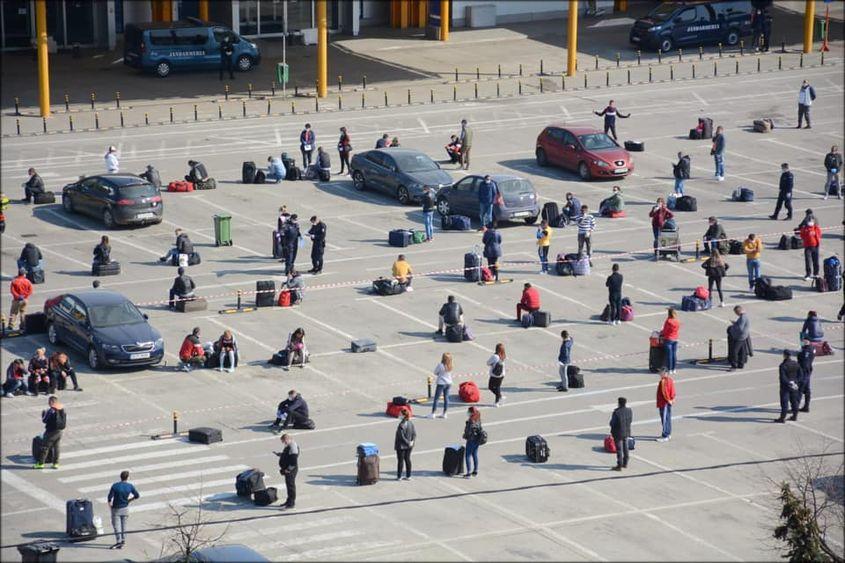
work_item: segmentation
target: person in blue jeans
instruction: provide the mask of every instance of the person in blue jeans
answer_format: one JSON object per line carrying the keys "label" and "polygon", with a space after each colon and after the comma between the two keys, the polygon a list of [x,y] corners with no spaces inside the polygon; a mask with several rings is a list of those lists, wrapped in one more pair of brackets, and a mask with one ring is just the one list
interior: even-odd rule
{"label": "person in blue jeans", "polygon": [[426,241],[430,241],[433,240],[433,217],[435,206],[435,202],[429,186],[425,186],[423,192],[421,199],[424,222],[425,227]]}
{"label": "person in blue jeans", "polygon": [[746,256],[747,271],[748,275],[749,290],[753,292],[755,285],[756,279],[760,277],[760,257],[762,250],[762,244],[761,240],[757,238],[755,234],[751,233],[743,243],[743,251]]}
{"label": "person in blue jeans", "polygon": [[722,126],[718,126],[712,140],[711,154],[714,158],[715,170],[714,178],[718,181],[724,181],[725,171],[724,167],[725,139]]}
{"label": "person in blue jeans", "polygon": [[111,510],[111,517],[116,539],[116,543],[109,549],[122,549],[125,543],[126,524],[129,516],[128,509],[129,503],[141,497],[134,486],[128,482],[129,472],[124,470],[120,474],[120,481],[113,484],[108,494],[107,500]]}
{"label": "person in blue jeans", "polygon": [[438,401],[441,395],[443,396],[443,405],[442,418],[447,418],[447,413],[449,401],[448,397],[452,381],[453,360],[450,353],[447,352],[442,355],[440,363],[436,367],[433,372],[436,378],[436,385],[432,409],[429,418],[435,418]]}
{"label": "person in blue jeans", "polygon": [[669,308],[667,317],[660,335],[663,340],[666,353],[666,368],[670,374],[675,374],[677,349],[680,327],[680,323],[677,317],[677,311],[673,308]]}
{"label": "person in blue jeans", "polygon": [[268,158],[268,169],[266,175],[266,180],[274,180],[277,184],[286,178],[286,170],[282,161],[278,157],[270,156]]}
{"label": "person in blue jeans", "polygon": [[678,162],[673,165],[674,187],[674,194],[679,197],[684,196],[684,184],[685,180],[690,178],[690,170],[691,166],[690,157],[679,151],[678,154]]}
{"label": "person in blue jeans", "polygon": [[490,175],[485,175],[483,180],[480,184],[478,190],[479,212],[480,226],[478,230],[480,231],[487,225],[493,223],[493,205],[496,199],[498,192],[498,188],[495,182],[491,179]]}
{"label": "person in blue jeans", "polygon": [[478,449],[483,440],[482,436],[483,432],[481,421],[481,414],[476,407],[469,407],[468,412],[468,418],[466,422],[463,437],[466,441],[465,452],[465,463],[466,469],[465,478],[469,478],[478,474]]}

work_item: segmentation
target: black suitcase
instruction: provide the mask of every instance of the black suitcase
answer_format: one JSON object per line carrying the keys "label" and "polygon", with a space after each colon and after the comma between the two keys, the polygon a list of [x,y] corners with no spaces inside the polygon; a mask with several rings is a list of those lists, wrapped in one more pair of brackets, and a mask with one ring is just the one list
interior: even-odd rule
{"label": "black suitcase", "polygon": [[732,255],[739,255],[743,254],[743,242],[733,239],[728,241],[729,252],[728,253]]}
{"label": "black suitcase", "polygon": [[188,437],[190,442],[195,442],[205,444],[209,444],[223,441],[222,440],[222,431],[219,429],[207,427],[198,427],[189,430]]}
{"label": "black suitcase", "polygon": [[208,305],[207,300],[201,297],[196,297],[189,299],[180,299],[175,301],[175,307],[177,312],[187,313],[208,310]]}
{"label": "black suitcase", "polygon": [[356,481],[358,485],[371,485],[376,483],[379,479],[379,455],[370,455],[368,456],[359,456],[357,463],[357,476]]}
{"label": "black suitcase", "polygon": [[525,449],[526,455],[531,462],[538,463],[543,463],[547,461],[549,457],[549,448],[545,439],[539,435],[533,435],[526,438]]}
{"label": "black suitcase", "polygon": [[[558,255],[555,267],[557,274],[561,276],[568,276],[573,275],[572,262],[565,257],[569,255],[562,256]],[[576,257],[577,260],[577,254]]]}
{"label": "black suitcase", "polygon": [[255,182],[255,178],[257,169],[255,163],[251,161],[243,162],[242,169],[242,183],[247,184],[252,184]]}
{"label": "black suitcase", "polygon": [[282,259],[284,256],[284,249],[282,243],[282,239],[278,230],[274,230],[272,234],[272,255],[274,259]]}
{"label": "black suitcase", "polygon": [[666,367],[666,358],[664,346],[649,347],[649,371],[653,373],[657,373],[662,369]]}
{"label": "black suitcase", "polygon": [[548,226],[554,226],[560,214],[558,204],[555,202],[548,202],[543,205],[541,215],[541,219],[547,221]]}
{"label": "black suitcase", "polygon": [[258,184],[265,184],[266,182],[266,175],[264,171],[262,170],[257,170],[254,181],[253,183]]}
{"label": "black suitcase", "polygon": [[116,275],[120,274],[121,270],[120,263],[116,261],[112,261],[106,264],[100,263],[94,263],[92,266],[92,276],[107,276]]}
{"label": "black suitcase", "polygon": [[459,343],[463,341],[463,328],[461,324],[456,324],[447,326],[445,330],[445,335],[448,342],[455,343]]}
{"label": "black suitcase", "polygon": [[253,501],[256,506],[268,506],[278,501],[277,491],[276,487],[269,487],[264,489],[253,491]]}
{"label": "black suitcase", "polygon": [[585,387],[583,374],[580,372],[580,368],[578,366],[570,365],[567,368],[567,382],[569,388],[583,388]]}
{"label": "black suitcase", "polygon": [[[42,447],[43,441],[41,435],[38,435],[33,438],[32,443],[32,453],[33,461],[36,462],[40,453]],[[55,460],[55,452],[54,448],[50,448],[45,459],[45,463],[49,463],[52,464]]]}
{"label": "black suitcase", "polygon": [[356,339],[351,342],[351,349],[353,353],[374,352],[377,350],[377,345],[375,341],[371,339]]}
{"label": "black suitcase", "polygon": [[548,327],[551,323],[551,317],[549,312],[545,311],[538,310],[533,312],[534,322],[534,326],[541,327]]}
{"label": "black suitcase", "polygon": [[799,236],[793,235],[790,238],[790,248],[793,249],[802,249],[803,247],[803,241]]}
{"label": "black suitcase", "polygon": [[305,430],[312,430],[316,429],[316,423],[312,419],[308,418],[301,422],[298,421],[294,422],[293,427],[294,429]]}
{"label": "black suitcase", "polygon": [[287,355],[288,351],[285,349],[275,353],[273,355],[269,361],[270,364],[275,365],[283,365],[281,366],[287,365]]}
{"label": "black suitcase", "polygon": [[[318,171],[318,176],[320,180],[326,182],[330,181],[331,177],[331,173],[329,169],[319,168]],[[301,171],[300,173],[300,180],[301,178]]]}
{"label": "black suitcase", "polygon": [[405,247],[411,244],[411,231],[404,229],[397,229],[389,232],[389,245],[397,247]]}
{"label": "black suitcase", "polygon": [[464,456],[465,450],[464,446],[454,445],[456,446],[447,446],[444,451],[442,466],[443,473],[448,476],[462,475],[463,471]]}
{"label": "black suitcase", "polygon": [[376,294],[384,296],[395,295],[403,292],[404,288],[394,279],[380,278],[373,281],[373,290]]}
{"label": "black suitcase", "polygon": [[466,281],[475,282],[480,281],[481,255],[474,252],[464,254],[464,277]]}
{"label": "black suitcase", "polygon": [[47,318],[45,312],[38,312],[27,314],[24,319],[24,332],[27,334],[41,334],[47,332]]}
{"label": "black suitcase", "polygon": [[236,492],[239,497],[249,497],[255,492],[261,490],[266,489],[264,482],[264,473],[255,468],[251,468],[240,473],[236,476]]}
{"label": "black suitcase", "polygon": [[704,139],[711,139],[713,135],[713,120],[708,117],[703,117],[698,120],[703,124],[703,128],[701,138]]}
{"label": "black suitcase", "polygon": [[624,144],[625,149],[630,152],[644,152],[644,142],[635,140],[633,141],[625,141]]}
{"label": "black suitcase", "polygon": [[56,202],[55,192],[49,191],[48,192],[38,193],[34,194],[34,204],[51,204]]}
{"label": "black suitcase", "polygon": [[255,307],[270,307],[274,306],[276,302],[275,289],[275,281],[273,280],[256,281],[256,294]]}
{"label": "black suitcase", "polygon": [[93,506],[90,500],[86,499],[74,499],[66,501],[66,534],[77,541],[82,540],[88,540],[96,538],[97,533],[93,521]]}
{"label": "black suitcase", "polygon": [[765,294],[765,299],[773,301],[787,300],[791,300],[793,297],[792,292],[792,288],[787,286],[779,285],[781,286],[769,286]]}
{"label": "black suitcase", "polygon": [[695,197],[689,196],[682,196],[676,199],[676,211],[691,212],[697,212],[697,201]]}
{"label": "black suitcase", "polygon": [[45,273],[43,269],[39,269],[37,270],[29,270],[26,275],[27,279],[34,285],[41,284],[45,283]]}

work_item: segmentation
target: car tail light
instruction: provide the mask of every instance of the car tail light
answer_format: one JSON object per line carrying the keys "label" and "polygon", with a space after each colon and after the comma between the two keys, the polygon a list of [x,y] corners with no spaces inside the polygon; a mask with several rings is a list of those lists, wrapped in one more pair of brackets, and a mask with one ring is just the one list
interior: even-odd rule
{"label": "car tail light", "polygon": [[131,199],[121,199],[117,201],[117,205],[124,206],[131,205],[135,204],[135,200]]}
{"label": "car tail light", "polygon": [[162,200],[161,196],[158,196],[158,195],[148,199],[149,202],[153,202],[158,203],[156,202],[161,202]]}

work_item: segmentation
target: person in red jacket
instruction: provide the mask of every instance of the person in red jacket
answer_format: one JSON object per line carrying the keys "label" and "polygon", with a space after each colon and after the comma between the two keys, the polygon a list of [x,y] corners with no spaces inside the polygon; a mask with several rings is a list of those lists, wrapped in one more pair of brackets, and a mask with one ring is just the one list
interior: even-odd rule
{"label": "person in red jacket", "polygon": [[667,318],[664,324],[660,335],[663,340],[666,354],[666,365],[667,369],[670,374],[675,374],[677,348],[679,335],[680,323],[677,317],[677,311],[673,308],[669,308]]}
{"label": "person in red jacket", "polygon": [[654,257],[657,261],[659,257],[658,252],[658,241],[660,232],[667,221],[673,218],[673,214],[667,207],[663,198],[661,197],[656,200],[656,204],[649,213],[653,231],[653,235]]}
{"label": "person in red jacket", "polygon": [[[822,236],[822,231],[816,222],[814,218],[810,218],[800,227],[799,234],[803,242],[805,263],[805,281],[809,281],[819,276],[819,249]],[[812,278],[811,275],[811,264],[812,266]]]}
{"label": "person in red jacket", "polygon": [[200,334],[200,327],[195,327],[191,334],[187,335],[183,341],[182,345],[179,352],[179,358],[181,362],[181,368],[183,371],[190,372],[193,366],[202,366],[205,362],[205,352],[202,346],[199,338]]}
{"label": "person in red jacket", "polygon": [[668,370],[663,369],[660,374],[660,378],[656,395],[656,401],[660,416],[662,425],[662,432],[661,437],[656,440],[659,442],[665,442],[670,440],[672,428],[671,417],[671,413],[675,398],[675,388],[674,381],[669,375]]}
{"label": "person in red jacket", "polygon": [[517,321],[521,321],[523,311],[531,313],[540,309],[540,297],[538,291],[529,283],[525,283],[524,288],[520,302],[516,306]]}
{"label": "person in red jacket", "polygon": [[33,294],[33,287],[30,281],[26,277],[26,269],[19,269],[18,276],[13,279],[10,285],[10,290],[12,297],[12,302],[10,310],[10,314],[7,327],[11,331],[16,317],[20,316],[19,328],[23,330],[26,309],[29,297]]}

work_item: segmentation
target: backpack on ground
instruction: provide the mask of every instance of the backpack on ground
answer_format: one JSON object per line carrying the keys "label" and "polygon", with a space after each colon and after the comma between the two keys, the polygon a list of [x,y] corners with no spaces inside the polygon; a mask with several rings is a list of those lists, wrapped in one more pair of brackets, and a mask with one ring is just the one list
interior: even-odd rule
{"label": "backpack on ground", "polygon": [[244,497],[249,497],[256,491],[265,489],[264,478],[265,474],[256,468],[251,468],[239,473],[236,477],[236,490],[237,496]]}
{"label": "backpack on ground", "polygon": [[733,191],[732,196],[732,200],[736,202],[754,202],[754,193],[751,189],[743,187],[738,187]]}
{"label": "backpack on ground", "polygon": [[488,267],[485,266],[481,268],[481,281],[486,282],[490,282],[494,281],[494,276],[492,272]]}
{"label": "backpack on ground", "polygon": [[634,321],[634,313],[633,309],[631,305],[623,305],[621,309],[620,316],[620,321],[624,322]]}
{"label": "backpack on ground", "polygon": [[774,124],[772,120],[768,118],[762,118],[764,119],[753,120],[753,131],[761,133],[769,133],[774,128]]}
{"label": "backpack on ground", "polygon": [[385,278],[382,277],[374,280],[372,286],[375,293],[384,296],[395,295],[403,292],[404,288],[395,279]]}
{"label": "backpack on ground", "polygon": [[256,173],[255,178],[253,183],[258,184],[265,184],[266,182],[266,173],[262,170],[258,170]]}
{"label": "backpack on ground", "polygon": [[712,307],[712,303],[710,299],[702,299],[693,295],[691,296],[685,296],[682,298],[681,309],[683,311],[692,312],[706,310],[710,309]]}
{"label": "backpack on ground", "polygon": [[697,212],[697,201],[694,197],[685,195],[680,197],[676,199],[675,209],[680,212]]}
{"label": "backpack on ground", "polygon": [[830,291],[840,291],[842,287],[842,265],[840,259],[836,256],[831,256],[823,261],[823,272],[824,278]]}
{"label": "backpack on ground", "polygon": [[419,244],[425,242],[426,238],[426,235],[424,231],[411,230],[411,238],[412,244]]}
{"label": "backpack on ground", "polygon": [[210,177],[205,180],[201,180],[196,182],[194,186],[196,190],[209,190],[216,189],[216,179]]}
{"label": "backpack on ground", "polygon": [[728,241],[728,253],[732,255],[739,255],[743,254],[743,243],[738,240],[732,239]]}
{"label": "backpack on ground", "polygon": [[584,377],[579,367],[574,365],[567,366],[567,370],[566,374],[568,386],[570,388],[585,388]]}
{"label": "backpack on ground", "polygon": [[477,403],[480,399],[480,392],[475,382],[471,381],[464,381],[459,386],[459,398],[466,403]]}
{"label": "backpack on ground", "polygon": [[764,298],[768,290],[772,284],[772,279],[768,276],[761,276],[755,279],[754,288],[754,292],[756,297],[760,298]]}
{"label": "backpack on ground", "polygon": [[448,215],[441,218],[441,230],[449,230],[468,231],[471,227],[471,222],[469,217],[458,215]]}
{"label": "backpack on ground", "polygon": [[474,341],[474,335],[471,329],[468,324],[462,324],[462,341]]}
{"label": "backpack on ground", "polygon": [[813,279],[813,285],[814,289],[818,292],[829,292],[829,287],[827,281],[824,277],[817,277]]}
{"label": "backpack on ground", "polygon": [[463,341],[463,330],[460,324],[446,326],[445,331],[445,336],[448,342],[455,343],[459,343]]}
{"label": "backpack on ground", "polygon": [[694,292],[694,296],[700,299],[705,300],[709,299],[710,295],[709,291],[706,287],[702,286],[698,286]]}
{"label": "backpack on ground", "polygon": [[566,254],[561,253],[557,255],[555,268],[558,275],[565,276],[573,275],[572,262],[568,259]]}
{"label": "backpack on ground", "polygon": [[779,240],[778,247],[777,245],[778,250],[788,250],[790,245],[789,236],[785,234],[784,233]]}

